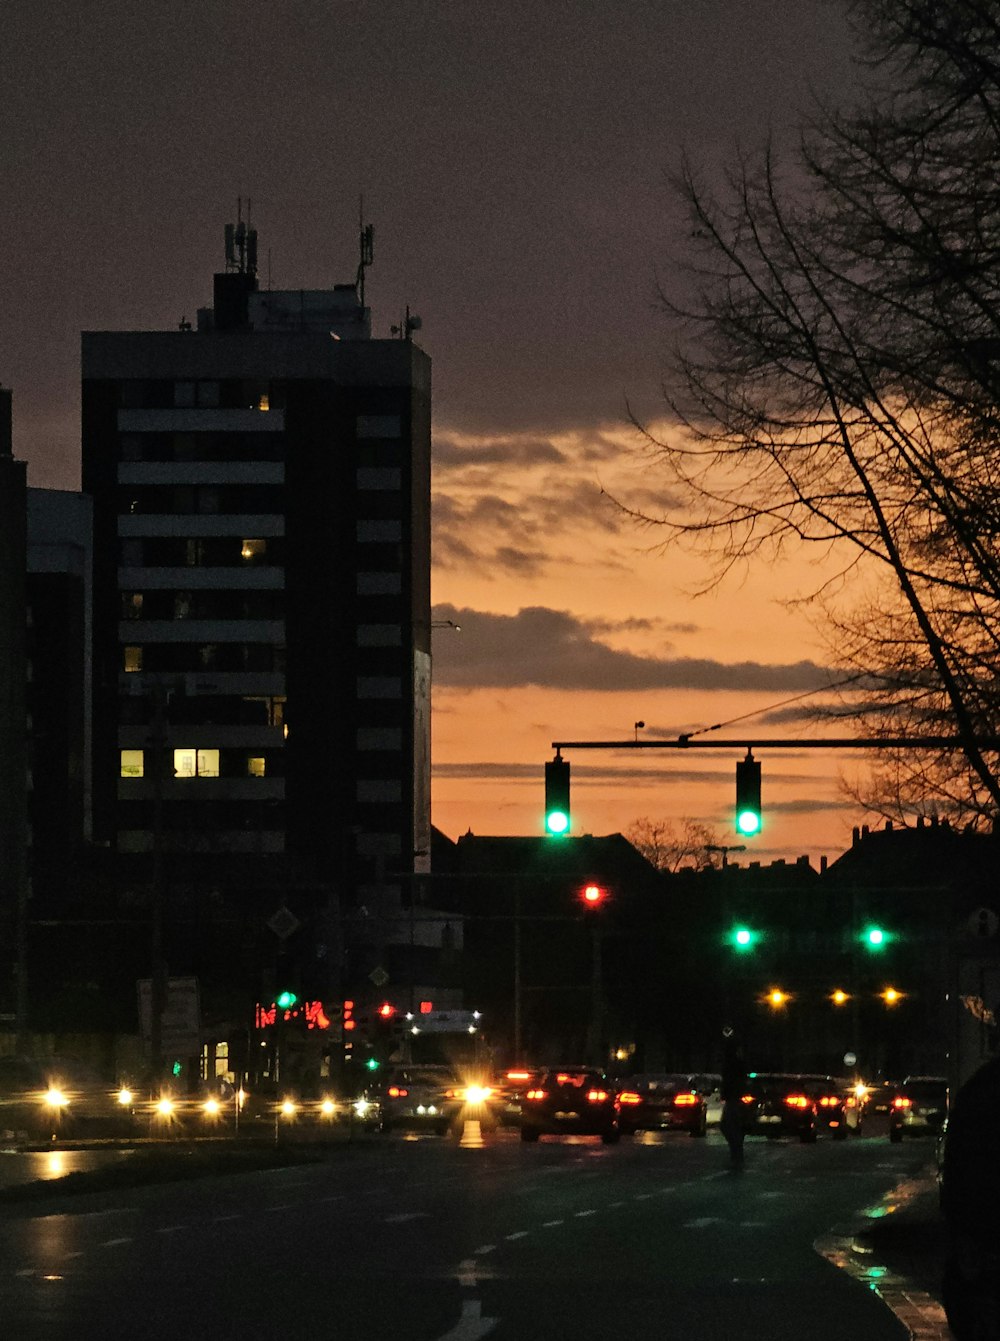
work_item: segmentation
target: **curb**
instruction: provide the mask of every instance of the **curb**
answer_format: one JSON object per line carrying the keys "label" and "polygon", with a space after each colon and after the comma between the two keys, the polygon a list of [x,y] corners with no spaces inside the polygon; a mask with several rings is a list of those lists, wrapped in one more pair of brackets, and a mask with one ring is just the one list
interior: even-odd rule
{"label": "curb", "polygon": [[922,1176],[905,1180],[883,1196],[879,1202],[860,1212],[861,1221],[853,1232],[825,1235],[814,1241],[814,1249],[824,1258],[876,1293],[906,1328],[913,1341],[954,1341],[941,1301],[902,1273],[886,1265],[878,1249],[865,1235],[862,1221],[874,1222],[912,1207],[917,1198],[933,1190],[934,1183],[929,1171]]}

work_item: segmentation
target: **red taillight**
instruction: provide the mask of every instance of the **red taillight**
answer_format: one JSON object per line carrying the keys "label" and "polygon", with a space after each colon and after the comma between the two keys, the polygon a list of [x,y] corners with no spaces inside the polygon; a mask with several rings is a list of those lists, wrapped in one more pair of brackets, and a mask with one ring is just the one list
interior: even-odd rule
{"label": "red taillight", "polygon": [[588,1101],[594,1103],[599,1103],[606,1102],[609,1096],[607,1091],[598,1089],[588,1091],[587,1097]]}
{"label": "red taillight", "polygon": [[641,1097],[637,1092],[623,1091],[619,1095],[619,1102],[623,1104],[634,1105],[641,1103]]}
{"label": "red taillight", "polygon": [[547,1092],[543,1089],[529,1089],[526,1093],[525,1097],[529,1100],[544,1100],[547,1096]]}
{"label": "red taillight", "polygon": [[906,1096],[899,1095],[895,1097],[893,1101],[893,1107],[899,1109],[910,1108],[912,1105],[912,1101]]}
{"label": "red taillight", "polygon": [[394,1085],[389,1087],[387,1093],[389,1098],[399,1098],[408,1096],[408,1089]]}
{"label": "red taillight", "polygon": [[806,1109],[809,1105],[809,1101],[805,1095],[794,1094],[785,1096],[784,1103],[788,1106],[801,1109]]}
{"label": "red taillight", "polygon": [[840,1100],[838,1096],[824,1096],[820,1098],[820,1106],[825,1107],[832,1107],[839,1106]]}
{"label": "red taillight", "polygon": [[674,1106],[693,1106],[697,1104],[698,1100],[698,1096],[694,1093],[679,1093],[674,1095],[673,1102]]}
{"label": "red taillight", "polygon": [[507,1079],[511,1081],[526,1081],[530,1079],[530,1073],[526,1071],[509,1071],[507,1074]]}
{"label": "red taillight", "polygon": [[747,1105],[752,1104],[756,1102],[755,1096],[752,1094],[745,1094],[741,1096],[740,1103]]}

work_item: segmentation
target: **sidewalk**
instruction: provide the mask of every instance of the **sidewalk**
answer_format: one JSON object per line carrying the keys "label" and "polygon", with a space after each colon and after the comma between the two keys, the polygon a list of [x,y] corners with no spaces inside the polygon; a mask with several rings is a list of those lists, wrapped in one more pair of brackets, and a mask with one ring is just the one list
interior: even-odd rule
{"label": "sidewalk", "polygon": [[832,1236],[815,1245],[828,1260],[877,1292],[916,1341],[951,1341],[940,1298],[947,1244],[947,1231],[940,1211],[936,1174],[933,1166],[927,1166],[920,1174],[900,1184],[877,1205],[867,1209],[862,1223],[853,1233]]}

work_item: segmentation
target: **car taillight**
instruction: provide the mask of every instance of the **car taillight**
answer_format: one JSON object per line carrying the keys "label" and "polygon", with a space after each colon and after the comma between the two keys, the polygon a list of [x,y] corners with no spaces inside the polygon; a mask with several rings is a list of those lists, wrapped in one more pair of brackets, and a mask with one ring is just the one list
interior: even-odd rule
{"label": "car taillight", "polygon": [[803,1095],[794,1094],[792,1095],[786,1095],[783,1102],[788,1106],[801,1109],[807,1108],[809,1104],[807,1097]]}
{"label": "car taillight", "polygon": [[824,1096],[820,1098],[820,1105],[824,1107],[830,1107],[839,1106],[841,1100],[836,1096]]}
{"label": "car taillight", "polygon": [[893,1108],[900,1109],[909,1108],[912,1106],[912,1102],[908,1096],[896,1096],[893,1101]]}
{"label": "car taillight", "polygon": [[745,1094],[741,1096],[740,1102],[743,1104],[748,1105],[755,1103],[757,1098],[752,1094]]}
{"label": "car taillight", "polygon": [[697,1104],[698,1098],[696,1094],[692,1093],[677,1093],[673,1099],[674,1106],[693,1106]]}
{"label": "car taillight", "polygon": [[607,1091],[598,1089],[588,1091],[587,1097],[588,1101],[594,1103],[601,1103],[607,1101],[609,1096]]}
{"label": "car taillight", "polygon": [[619,1102],[623,1104],[634,1105],[641,1103],[641,1095],[635,1092],[623,1091],[619,1095]]}
{"label": "car taillight", "polygon": [[389,1098],[399,1098],[408,1096],[408,1089],[394,1085],[389,1087],[387,1093]]}
{"label": "car taillight", "polygon": [[526,1093],[526,1099],[531,1100],[544,1100],[547,1096],[547,1092],[543,1089],[529,1089]]}
{"label": "car taillight", "polygon": [[507,1071],[506,1078],[510,1081],[526,1081],[530,1079],[530,1073],[526,1071]]}

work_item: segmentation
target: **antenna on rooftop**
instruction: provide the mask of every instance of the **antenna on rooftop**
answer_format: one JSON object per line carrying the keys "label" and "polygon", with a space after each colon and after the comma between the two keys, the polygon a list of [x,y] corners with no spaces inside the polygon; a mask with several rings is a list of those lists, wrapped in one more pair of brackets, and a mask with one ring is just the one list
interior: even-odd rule
{"label": "antenna on rooftop", "polygon": [[373,261],[373,225],[364,223],[363,194],[359,199],[359,262],[356,283],[358,291],[360,307],[365,308],[365,270]]}
{"label": "antenna on rooftop", "polygon": [[225,225],[225,254],[227,271],[255,276],[257,268],[257,231],[249,225],[251,200],[247,197],[247,220],[245,224],[242,215],[242,198],[238,198],[237,207],[237,224],[229,223]]}

